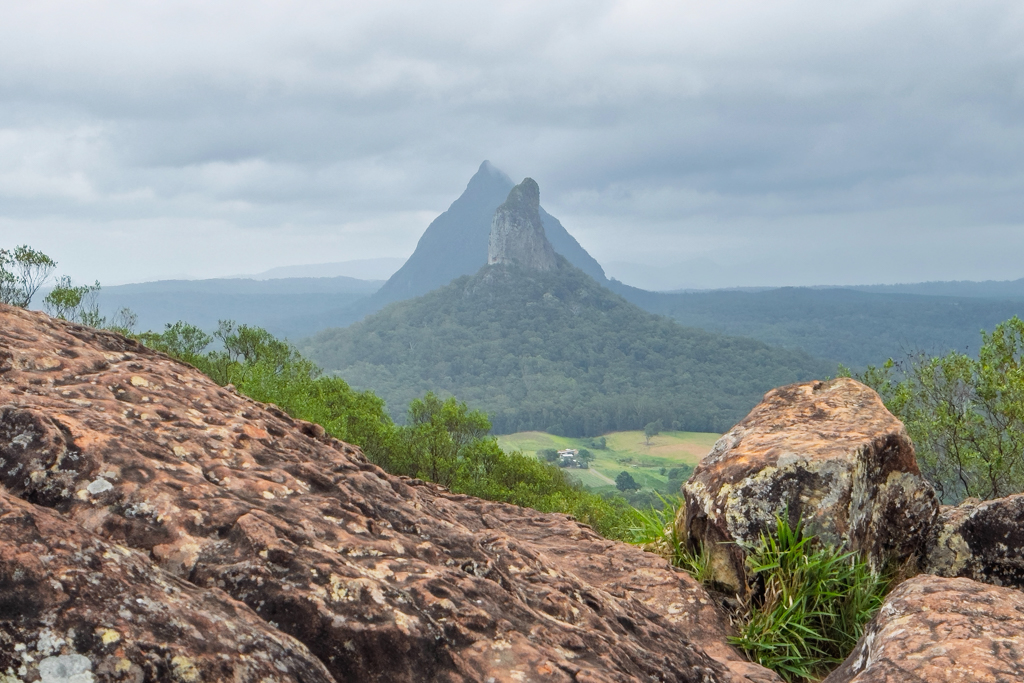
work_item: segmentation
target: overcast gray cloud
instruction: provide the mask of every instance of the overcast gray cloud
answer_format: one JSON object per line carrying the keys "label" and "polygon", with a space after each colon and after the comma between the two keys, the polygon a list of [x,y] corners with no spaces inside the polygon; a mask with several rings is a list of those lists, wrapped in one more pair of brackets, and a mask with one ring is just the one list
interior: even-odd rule
{"label": "overcast gray cloud", "polygon": [[488,158],[516,179],[529,174],[541,183],[543,204],[615,275],[618,263],[641,263],[679,285],[813,284],[1024,277],[1024,7],[1018,2],[812,1],[427,3],[7,2],[0,9],[0,243],[31,243],[54,256],[73,277],[110,283],[176,276],[221,276],[293,264],[408,255],[425,226],[459,194],[481,160]]}

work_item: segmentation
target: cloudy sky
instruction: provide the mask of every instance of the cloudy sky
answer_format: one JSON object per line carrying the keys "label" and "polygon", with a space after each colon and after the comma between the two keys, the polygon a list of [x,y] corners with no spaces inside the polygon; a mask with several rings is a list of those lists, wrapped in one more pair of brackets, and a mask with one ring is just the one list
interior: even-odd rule
{"label": "cloudy sky", "polygon": [[408,255],[428,223],[454,200],[484,158],[518,179],[529,174],[540,182],[543,203],[610,272],[700,286],[900,282],[940,279],[1016,279],[1024,274],[1024,3],[1007,1],[801,0],[457,2],[183,2],[13,0],[0,4],[0,247],[27,242],[49,253],[74,278],[110,284],[181,276],[215,277],[298,264]]}

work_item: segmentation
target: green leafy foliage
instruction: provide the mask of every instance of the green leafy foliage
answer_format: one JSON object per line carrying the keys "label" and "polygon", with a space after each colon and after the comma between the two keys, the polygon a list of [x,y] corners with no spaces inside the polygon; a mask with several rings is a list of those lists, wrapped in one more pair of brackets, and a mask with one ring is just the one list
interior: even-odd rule
{"label": "green leafy foliage", "polygon": [[[254,399],[275,404],[294,417],[322,425],[331,436],[360,446],[369,459],[390,473],[431,480],[457,492],[547,511],[568,513],[610,538],[621,538],[636,513],[623,499],[607,500],[576,485],[558,467],[515,451],[506,453],[489,434],[491,427],[486,415],[450,398],[442,399],[431,392],[411,402],[406,426],[396,425],[385,410],[383,401],[370,391],[356,391],[340,378],[322,375],[317,367],[288,345],[259,328],[224,321],[213,335],[181,321],[158,333],[151,332],[136,336],[144,343],[194,365],[221,385],[233,385],[237,391]],[[221,348],[206,350],[216,341]]]}
{"label": "green leafy foliage", "polygon": [[641,488],[639,484],[634,479],[631,474],[625,471],[621,471],[615,480],[616,488],[621,491],[636,490]]}
{"label": "green leafy foliage", "polygon": [[538,456],[547,462],[552,463],[556,462],[559,458],[558,450],[553,448],[549,448],[538,451]]}
{"label": "green leafy foliage", "polygon": [[73,286],[70,276],[62,276],[43,300],[44,307],[49,314],[55,317],[93,327],[103,327],[106,321],[100,314],[96,298],[97,294],[101,288],[98,281],[93,285]]}
{"label": "green leafy foliage", "polygon": [[650,445],[652,437],[660,434],[663,428],[661,419],[647,423],[644,428],[645,441],[648,446]]}
{"label": "green leafy foliage", "polygon": [[658,420],[690,431],[721,432],[743,417],[770,387],[832,374],[834,367],[798,352],[771,348],[753,340],[727,337],[681,326],[661,316],[649,314],[612,293],[580,271],[563,262],[549,273],[496,264],[419,298],[396,303],[348,328],[323,331],[303,346],[304,352],[328,371],[381,395],[393,407],[403,406],[426,391],[455,396],[489,415],[496,432],[505,434],[535,429],[566,436],[589,436],[639,428]]}
{"label": "green leafy foliage", "polygon": [[961,283],[945,289],[920,286],[916,295],[878,288],[873,292],[834,288],[806,288],[788,287],[762,291],[742,291],[726,290],[678,293],[648,292],[622,286],[617,288],[625,297],[646,310],[668,316],[681,324],[719,333],[753,338],[777,347],[801,349],[814,356],[844,363],[860,369],[898,355],[905,349],[922,349],[933,355],[946,353],[954,349],[975,349],[978,329],[989,329],[1013,315],[1024,315],[1019,283],[991,283],[1017,286],[974,296],[969,293],[981,283]]}
{"label": "green leafy foliage", "polygon": [[[98,281],[93,285],[74,286],[69,276],[62,276],[43,300],[44,308],[52,316],[92,327],[111,329],[123,333],[131,333],[138,318],[130,309],[121,308],[109,320],[100,314],[96,299],[101,286]],[[27,309],[40,288],[49,278],[56,266],[56,262],[44,253],[27,245],[21,245],[12,250],[0,249],[0,302]]]}
{"label": "green leafy foliage", "polygon": [[937,358],[915,353],[898,364],[892,360],[879,367],[870,367],[858,378],[879,392],[889,410],[903,421],[914,444],[921,470],[934,484],[944,502],[955,503],[966,497],[995,498],[1024,491],[1024,322],[1014,317],[996,326],[991,334],[982,331],[982,341],[977,359],[956,351]]}
{"label": "green leafy foliage", "polygon": [[856,553],[845,553],[833,548],[819,546],[813,536],[804,536],[801,523],[793,529],[781,515],[777,519],[774,534],[763,533],[757,546],[748,550],[748,565],[754,576],[754,584],[764,586],[752,597],[739,626],[739,635],[730,639],[755,661],[777,672],[787,681],[815,681],[827,674],[847,657],[861,637],[864,627],[881,605],[889,585],[888,581],[872,572]]}
{"label": "green leafy foliage", "polygon": [[41,285],[45,282],[56,266],[56,262],[43,253],[26,245],[21,245],[12,250],[0,249],[0,303],[27,308]]}
{"label": "green leafy foliage", "polygon": [[[778,516],[774,533],[763,533],[757,546],[748,549],[748,565],[754,576],[755,592],[734,620],[739,634],[730,640],[745,651],[751,659],[775,671],[787,681],[817,681],[845,659],[861,637],[864,627],[880,607],[891,581],[877,575],[855,554],[820,546],[813,536],[804,536],[801,524],[793,529],[783,516]],[[628,541],[661,555],[714,591],[711,556],[701,547],[691,547],[678,535],[675,523],[684,501],[678,496],[661,497],[662,506],[638,512],[626,535]]]}

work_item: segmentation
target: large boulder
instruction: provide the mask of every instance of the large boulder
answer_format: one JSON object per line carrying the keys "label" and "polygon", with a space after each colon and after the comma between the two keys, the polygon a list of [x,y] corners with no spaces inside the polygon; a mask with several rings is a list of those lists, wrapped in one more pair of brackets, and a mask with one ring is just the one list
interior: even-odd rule
{"label": "large boulder", "polygon": [[728,625],[702,587],[655,555],[603,538],[570,518],[457,495],[423,482],[389,475],[367,461],[358,449],[325,436],[323,429],[219,387],[194,369],[118,336],[0,305],[0,680],[197,680],[476,681],[588,681],[773,682],[777,676],[746,661],[727,643]]}
{"label": "large boulder", "polygon": [[830,546],[862,552],[876,569],[919,554],[939,507],[932,487],[919,473],[912,444],[901,422],[888,412],[876,392],[853,379],[841,378],[826,382],[816,381],[785,386],[768,392],[758,406],[715,444],[683,488],[685,505],[676,521],[679,533],[692,544],[700,544],[711,554],[715,580],[732,591],[743,593],[747,590],[746,549],[757,543],[762,533],[774,527],[776,516],[786,515],[793,526],[802,518],[806,531]]}
{"label": "large boulder", "polygon": [[1011,683],[1024,680],[1024,593],[1017,590],[986,585],[964,578],[943,578],[927,575],[920,575],[905,582],[890,594],[874,619],[868,625],[855,650],[842,665],[825,679],[822,683]]}
{"label": "large boulder", "polygon": [[1024,588],[1024,493],[988,501],[969,500],[956,507],[945,507],[941,511],[929,537],[924,567],[928,573],[949,577],[965,577],[994,585]]}

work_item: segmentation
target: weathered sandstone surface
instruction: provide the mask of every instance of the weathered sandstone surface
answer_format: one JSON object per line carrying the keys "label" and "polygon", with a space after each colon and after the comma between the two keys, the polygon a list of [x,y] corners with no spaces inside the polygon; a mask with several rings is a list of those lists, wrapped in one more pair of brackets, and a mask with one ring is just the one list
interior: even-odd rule
{"label": "weathered sandstone surface", "polygon": [[456,495],[423,482],[390,476],[366,461],[357,449],[328,437],[317,427],[218,387],[192,368],[111,334],[50,319],[41,314],[0,306],[0,681],[62,682],[163,680],[310,681],[778,681],[776,675],[746,662],[725,641],[726,626],[701,586],[654,555],[602,538],[569,518]]}
{"label": "weathered sandstone surface", "polygon": [[988,501],[967,501],[958,506],[942,508],[929,538],[925,561],[925,572],[948,577],[965,577],[994,585],[1024,588],[1024,493]]}
{"label": "weathered sandstone surface", "polygon": [[331,675],[304,645],[271,626],[219,589],[201,589],[155,566],[147,554],[102,539],[45,507],[29,504],[0,489],[0,682],[31,680],[38,670],[45,681],[47,668],[92,675],[104,680],[234,680],[331,681]]}
{"label": "weathered sandstone surface", "polygon": [[749,415],[718,441],[683,488],[686,503],[677,520],[678,531],[693,543],[700,543],[711,553],[716,580],[736,592],[746,592],[745,548],[756,543],[763,531],[773,528],[776,515],[788,514],[791,525],[803,518],[806,530],[826,544],[863,552],[876,568],[920,554],[938,508],[934,491],[918,470],[912,445],[901,422],[889,413],[875,392],[853,379],[841,378],[832,381],[800,383],[771,390]]}
{"label": "weathered sandstone surface", "polygon": [[557,265],[557,258],[553,248],[546,236],[539,210],[539,186],[533,179],[527,178],[511,190],[506,201],[496,210],[492,223],[488,248],[488,264],[507,263],[542,271],[554,269]]}
{"label": "weathered sandstone surface", "polygon": [[1024,595],[1021,591],[983,584],[964,578],[944,578],[927,575],[920,575],[903,583],[889,596],[873,621],[868,625],[858,646],[842,666],[827,677],[823,683],[1014,683],[1024,680]]}

